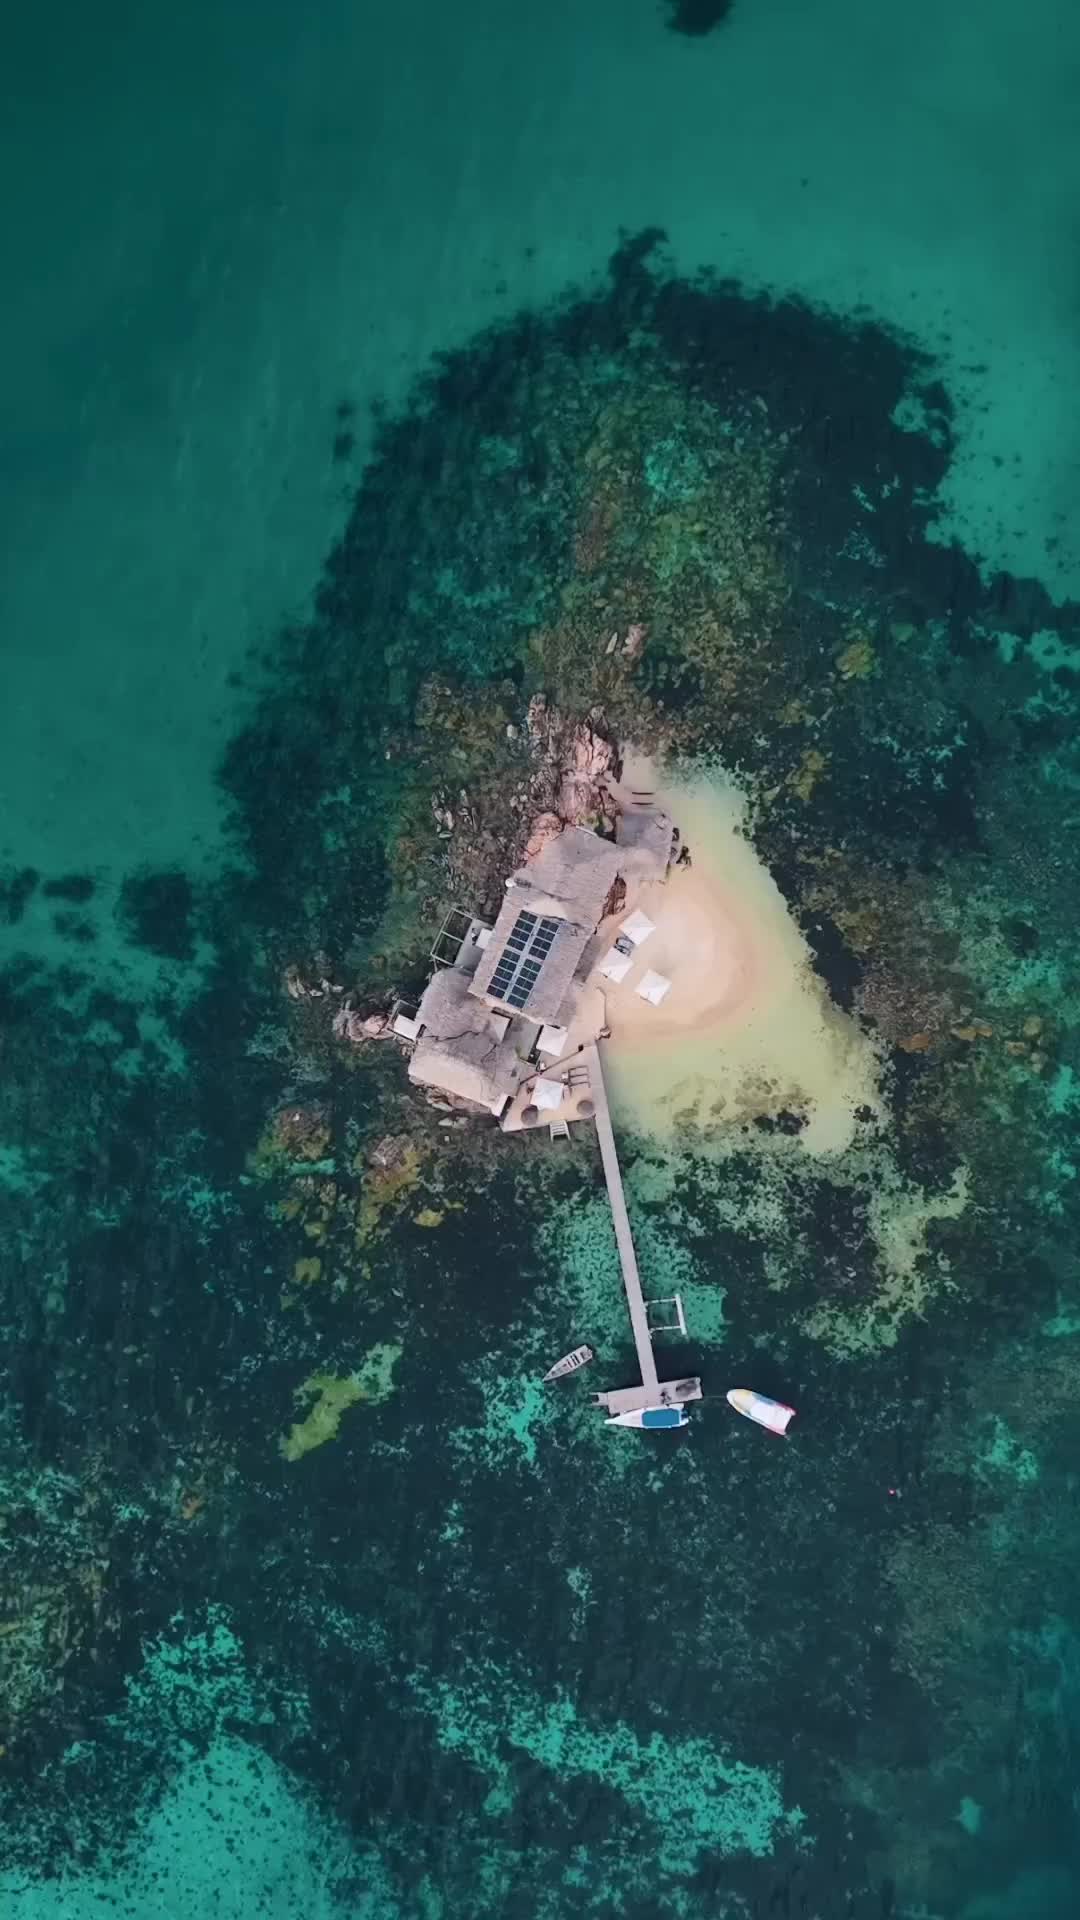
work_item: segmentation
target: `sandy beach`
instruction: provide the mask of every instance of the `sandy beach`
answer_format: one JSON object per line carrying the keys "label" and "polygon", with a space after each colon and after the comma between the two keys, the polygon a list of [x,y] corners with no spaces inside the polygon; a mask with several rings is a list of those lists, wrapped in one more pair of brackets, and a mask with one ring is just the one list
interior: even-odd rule
{"label": "sandy beach", "polygon": [[[857,1108],[880,1108],[877,1055],[857,1025],[833,1006],[814,971],[805,942],[773,880],[746,835],[747,801],[739,789],[721,774],[672,785],[646,762],[631,759],[624,770],[624,787],[651,787],[679,827],[693,864],[673,869],[666,883],[650,883],[637,902],[656,927],[639,949],[625,981],[605,984],[611,1038],[606,1052],[616,1101],[626,1120],[664,1137],[680,1119],[703,1128],[786,1110],[805,1118],[801,1142],[810,1153],[839,1152],[853,1137]],[[654,1006],[635,990],[650,969],[672,981],[662,1005]]]}

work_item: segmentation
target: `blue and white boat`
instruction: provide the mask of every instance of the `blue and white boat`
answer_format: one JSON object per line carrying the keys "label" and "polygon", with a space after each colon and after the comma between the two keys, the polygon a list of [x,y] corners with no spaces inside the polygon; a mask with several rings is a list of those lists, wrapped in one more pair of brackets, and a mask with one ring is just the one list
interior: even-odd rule
{"label": "blue and white boat", "polygon": [[608,1417],[605,1424],[651,1430],[682,1427],[688,1424],[688,1416],[683,1406],[656,1406],[636,1409]]}
{"label": "blue and white boat", "polygon": [[786,1434],[788,1425],[797,1411],[793,1408],[745,1387],[728,1390],[726,1397],[733,1409],[747,1418],[782,1436]]}

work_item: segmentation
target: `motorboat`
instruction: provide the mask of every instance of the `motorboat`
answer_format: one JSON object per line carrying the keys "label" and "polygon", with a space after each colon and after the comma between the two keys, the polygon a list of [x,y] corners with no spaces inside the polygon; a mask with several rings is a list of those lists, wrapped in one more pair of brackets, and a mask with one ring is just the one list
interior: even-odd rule
{"label": "motorboat", "polygon": [[746,1388],[737,1388],[727,1391],[726,1398],[733,1409],[745,1417],[780,1435],[786,1435],[788,1426],[797,1411],[790,1406]]}
{"label": "motorboat", "polygon": [[594,1359],[594,1352],[589,1346],[583,1345],[566,1354],[549,1369],[542,1378],[544,1383],[550,1382],[569,1376]]}
{"label": "motorboat", "polygon": [[639,1408],[608,1417],[605,1424],[651,1430],[682,1427],[688,1424],[688,1416],[683,1405]]}

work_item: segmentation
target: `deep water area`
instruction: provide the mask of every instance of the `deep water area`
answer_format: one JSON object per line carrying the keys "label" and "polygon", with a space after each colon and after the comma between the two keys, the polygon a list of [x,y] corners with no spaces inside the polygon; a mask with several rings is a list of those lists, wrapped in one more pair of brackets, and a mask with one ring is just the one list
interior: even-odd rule
{"label": "deep water area", "polygon": [[[191,641],[208,689],[215,817],[193,799],[190,848],[163,827],[140,841],[133,784],[121,864],[4,831],[0,903],[0,1911],[38,1920],[293,1920],[765,1920],[1064,1920],[1079,1909],[1080,1563],[1076,1548],[1080,1311],[1080,971],[1076,962],[1080,603],[965,540],[941,510],[966,445],[953,382],[922,332],[718,265],[689,269],[667,231],[647,219],[607,233],[590,266],[452,329],[382,392],[329,367],[321,429],[334,509],[308,577],[232,645]],[[594,1130],[520,1135],[422,1098],[384,1019],[416,1002],[451,907],[492,918],[528,835],[538,711],[651,755],[679,777],[738,788],[748,837],[806,945],[807,963],[874,1084],[839,1150],[811,1150],[812,1100],[794,1072],[738,1086],[735,1109],[684,1108],[661,1133],[624,1099],[615,1120],[646,1292],[683,1301],[687,1333],[658,1336],[673,1373],[701,1373],[705,1398],[680,1433],[610,1432],[588,1399],[632,1369],[633,1347]],[[635,31],[691,60],[727,60],[753,7],[646,5]],[[724,1391],[746,1383],[800,1409],[785,1443],[731,1415]],[[580,1339],[597,1349],[596,1379],[541,1385],[544,1368]]]}

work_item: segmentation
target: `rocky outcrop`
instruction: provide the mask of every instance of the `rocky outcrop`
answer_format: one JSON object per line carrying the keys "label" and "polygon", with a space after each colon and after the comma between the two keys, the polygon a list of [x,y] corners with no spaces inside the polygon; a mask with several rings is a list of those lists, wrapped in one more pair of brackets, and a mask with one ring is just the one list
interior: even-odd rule
{"label": "rocky outcrop", "polygon": [[526,857],[533,857],[562,825],[602,826],[613,823],[616,810],[608,785],[619,777],[618,745],[608,736],[602,712],[595,708],[586,719],[578,719],[550,705],[542,695],[535,695],[528,708],[527,735],[534,768],[528,791],[532,816]]}
{"label": "rocky outcrop", "polygon": [[358,1045],[370,1040],[382,1037],[389,1029],[389,1014],[379,1012],[364,1015],[352,1006],[351,1000],[345,1000],[335,1016],[332,1029],[334,1036]]}
{"label": "rocky outcrop", "polygon": [[525,861],[534,860],[546,844],[562,832],[564,823],[559,813],[548,811],[536,816],[532,823],[530,835],[525,848]]}

